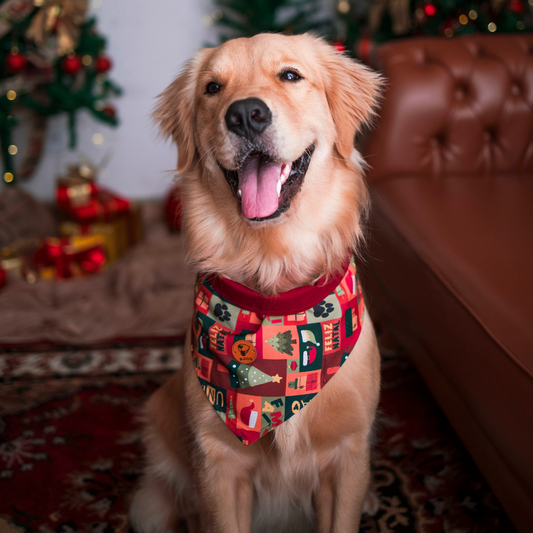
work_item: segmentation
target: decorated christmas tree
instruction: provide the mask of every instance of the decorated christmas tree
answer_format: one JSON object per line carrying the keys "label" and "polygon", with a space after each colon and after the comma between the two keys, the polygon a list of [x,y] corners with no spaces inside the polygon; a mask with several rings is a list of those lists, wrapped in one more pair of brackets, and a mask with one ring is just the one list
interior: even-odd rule
{"label": "decorated christmas tree", "polygon": [[333,9],[327,4],[314,0],[213,0],[215,7],[210,20],[221,27],[221,42],[233,37],[247,37],[262,32],[302,33],[310,30],[325,36],[334,43],[339,51],[345,51],[354,56],[367,61],[375,44],[401,37],[425,35],[438,35],[450,37],[472,33],[519,32],[533,29],[532,6],[525,0],[337,0]]}
{"label": "decorated christmas tree", "polygon": [[287,329],[287,331],[279,333],[267,340],[267,342],[272,348],[281,353],[287,354],[291,356],[293,355],[293,344],[296,344],[297,340],[293,340],[291,331]]}
{"label": "decorated christmas tree", "polygon": [[231,388],[242,388],[251,387],[279,380],[280,378],[276,376],[276,380],[272,377],[255,368],[235,361],[231,361],[228,366],[230,379]]}
{"label": "decorated christmas tree", "polygon": [[[5,183],[12,184],[29,176],[37,163],[40,150],[32,150],[33,163],[15,170],[15,159],[19,148],[12,143],[12,130],[18,124],[17,115],[22,108],[29,109],[34,117],[34,130],[44,136],[43,120],[47,117],[63,113],[67,113],[71,148],[76,146],[76,115],[79,110],[86,109],[97,119],[112,125],[117,125],[115,110],[107,101],[110,96],[120,94],[120,89],[106,76],[111,67],[111,61],[105,54],[106,41],[96,30],[95,18],[87,18],[88,0],[2,0],[0,4],[0,46],[4,56],[0,68],[0,149],[3,160],[3,178]],[[33,148],[40,145],[33,142]]]}
{"label": "decorated christmas tree", "polygon": [[230,419],[235,419],[235,412],[233,404],[232,398],[230,398],[230,402],[227,417]]}
{"label": "decorated christmas tree", "polygon": [[220,38],[222,42],[230,38],[239,37],[250,37],[261,32],[282,32],[288,34],[303,33],[311,30],[324,35],[332,34],[332,19],[323,13],[322,7],[323,3],[319,0],[214,0],[214,4],[218,8],[213,11],[212,16],[216,24],[221,27]]}
{"label": "decorated christmas tree", "polygon": [[475,33],[516,32],[533,30],[532,9],[526,0],[339,0],[337,4],[337,11],[343,23],[339,40],[345,43],[346,48],[352,55],[366,59],[370,53],[373,43],[379,43],[400,37],[417,36],[443,36],[450,37]]}

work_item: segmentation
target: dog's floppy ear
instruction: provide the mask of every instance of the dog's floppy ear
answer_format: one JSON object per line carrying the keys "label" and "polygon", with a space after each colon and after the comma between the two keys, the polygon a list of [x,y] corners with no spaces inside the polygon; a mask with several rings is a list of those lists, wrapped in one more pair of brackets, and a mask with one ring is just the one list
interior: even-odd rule
{"label": "dog's floppy ear", "polygon": [[194,121],[195,97],[197,75],[204,60],[210,49],[203,49],[198,52],[185,66],[180,74],[159,96],[153,115],[155,122],[159,124],[161,134],[166,138],[171,138],[176,142],[178,150],[178,171],[183,172],[191,169],[195,162],[197,153],[195,138],[195,125]]}
{"label": "dog's floppy ear", "polygon": [[337,135],[335,145],[339,153],[346,159],[350,158],[354,145],[355,136],[362,126],[369,122],[375,112],[381,91],[382,79],[378,74],[361,64],[338,52],[330,45],[324,43],[325,47],[323,58],[324,64],[328,77],[326,81],[326,95],[336,129]]}

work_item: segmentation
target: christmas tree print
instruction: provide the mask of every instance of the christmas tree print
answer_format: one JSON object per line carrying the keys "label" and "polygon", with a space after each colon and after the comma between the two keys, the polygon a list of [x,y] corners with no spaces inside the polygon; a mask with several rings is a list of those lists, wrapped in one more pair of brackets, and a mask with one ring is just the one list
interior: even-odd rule
{"label": "christmas tree print", "polygon": [[[276,380],[272,377],[255,368],[235,361],[231,361],[228,366],[231,386],[233,388],[246,388],[268,383]],[[280,379],[277,375],[276,378]]]}
{"label": "christmas tree print", "polygon": [[279,333],[267,340],[267,343],[274,349],[279,352],[287,354],[291,356],[293,355],[293,345],[298,342],[292,338],[292,334],[290,330],[287,331]]}
{"label": "christmas tree print", "polygon": [[229,406],[228,413],[227,417],[230,419],[235,419],[235,413],[232,398],[230,398],[230,402]]}

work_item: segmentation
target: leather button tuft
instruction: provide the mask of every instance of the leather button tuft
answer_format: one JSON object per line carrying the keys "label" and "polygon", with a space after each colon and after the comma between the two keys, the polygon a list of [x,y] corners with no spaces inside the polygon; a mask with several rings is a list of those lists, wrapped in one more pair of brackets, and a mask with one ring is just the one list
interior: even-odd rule
{"label": "leather button tuft", "polygon": [[455,99],[460,101],[464,100],[467,96],[468,92],[468,89],[466,85],[461,85],[457,86],[454,92]]}
{"label": "leather button tuft", "polygon": [[511,91],[512,95],[517,96],[521,94],[522,92],[522,88],[520,83],[518,82],[513,82],[512,86],[511,87]]}
{"label": "leather button tuft", "polygon": [[485,130],[483,133],[483,137],[484,141],[489,142],[494,141],[495,139],[495,132],[492,130]]}

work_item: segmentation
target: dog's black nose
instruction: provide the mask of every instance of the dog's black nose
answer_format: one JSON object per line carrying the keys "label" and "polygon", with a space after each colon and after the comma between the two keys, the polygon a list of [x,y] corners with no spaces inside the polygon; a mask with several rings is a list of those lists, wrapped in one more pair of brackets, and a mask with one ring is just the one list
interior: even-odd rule
{"label": "dog's black nose", "polygon": [[226,125],[228,129],[239,136],[252,140],[266,129],[272,123],[272,113],[266,104],[261,100],[257,98],[248,98],[233,102],[229,107],[225,116]]}

